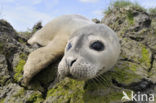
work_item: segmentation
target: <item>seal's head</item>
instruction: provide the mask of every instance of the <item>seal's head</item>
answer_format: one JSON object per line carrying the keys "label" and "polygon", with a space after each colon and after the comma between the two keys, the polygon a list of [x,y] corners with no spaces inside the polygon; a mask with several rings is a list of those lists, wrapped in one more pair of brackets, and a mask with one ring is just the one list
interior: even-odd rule
{"label": "seal's head", "polygon": [[73,33],[68,42],[66,46],[64,55],[58,67],[58,73],[61,77],[65,77],[65,76],[80,80],[85,80],[93,78],[111,69],[116,62],[119,56],[120,52],[120,46],[118,38],[116,34],[107,26],[103,24],[92,24],[78,30]]}

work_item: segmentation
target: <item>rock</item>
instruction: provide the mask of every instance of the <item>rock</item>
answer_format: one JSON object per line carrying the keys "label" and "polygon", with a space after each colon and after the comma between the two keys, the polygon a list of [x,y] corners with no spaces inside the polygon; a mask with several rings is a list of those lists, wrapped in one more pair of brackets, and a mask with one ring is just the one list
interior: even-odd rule
{"label": "rock", "polygon": [[4,32],[2,33],[6,32],[11,36],[15,38],[16,38],[17,34],[16,36],[16,32],[10,24],[6,21],[2,19],[0,19],[0,33]]}
{"label": "rock", "polygon": [[42,28],[42,24],[43,23],[40,22],[36,23],[33,27],[32,33],[33,32],[34,33]]}
{"label": "rock", "polygon": [[41,103],[43,100],[41,92],[37,91],[30,90],[26,90],[22,87],[21,87],[18,85],[14,83],[11,83],[1,88],[0,89],[0,99],[3,98],[1,101],[3,103]]}
{"label": "rock", "polygon": [[[27,45],[26,41],[21,42],[18,38],[22,38],[7,22],[3,23],[0,22],[0,71],[0,103],[19,103],[17,102],[26,103],[121,103],[121,99],[123,96],[123,91],[130,96],[132,92],[137,93],[151,94],[151,93],[156,95],[156,33],[155,22],[146,11],[129,6],[122,8],[111,8],[111,10],[101,21],[101,23],[104,23],[111,27],[117,34],[119,36],[121,45],[121,54],[119,59],[117,63],[112,70],[97,77],[93,79],[86,81],[79,81],[67,78],[64,79],[59,82],[55,82],[57,71],[57,66],[61,58],[57,60],[49,65],[42,71],[35,76],[30,83],[29,87],[23,87],[20,81],[22,78],[23,67],[25,63],[29,53],[35,49]],[[33,28],[40,28],[42,24],[38,23],[39,26]],[[51,83],[53,84],[51,89],[48,89]],[[146,103],[146,101],[136,102],[137,103]],[[6,29],[1,29],[1,27],[4,28]],[[26,40],[29,38],[24,38]],[[135,101],[131,101],[132,103]]]}
{"label": "rock", "polygon": [[0,87],[6,84],[7,82],[10,78],[9,72],[7,68],[8,68],[7,62],[5,56],[1,54],[0,55]]}
{"label": "rock", "polygon": [[101,23],[99,22],[101,21],[96,18],[92,19],[92,21],[96,23]]}

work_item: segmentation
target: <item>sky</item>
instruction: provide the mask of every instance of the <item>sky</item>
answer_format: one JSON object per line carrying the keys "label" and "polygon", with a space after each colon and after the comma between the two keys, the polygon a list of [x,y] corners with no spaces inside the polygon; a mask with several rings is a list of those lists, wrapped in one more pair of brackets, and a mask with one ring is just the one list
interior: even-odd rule
{"label": "sky", "polygon": [[[0,0],[0,19],[4,19],[8,21],[17,31],[25,31],[32,28],[34,24],[35,24],[40,21],[45,25],[47,22],[58,16],[64,15],[67,14],[79,14],[84,16],[90,19],[95,18],[101,19],[104,16],[103,11],[107,9],[110,4],[117,0]],[[156,7],[156,0],[130,0],[128,1],[135,2],[136,2],[145,8],[152,8]]]}

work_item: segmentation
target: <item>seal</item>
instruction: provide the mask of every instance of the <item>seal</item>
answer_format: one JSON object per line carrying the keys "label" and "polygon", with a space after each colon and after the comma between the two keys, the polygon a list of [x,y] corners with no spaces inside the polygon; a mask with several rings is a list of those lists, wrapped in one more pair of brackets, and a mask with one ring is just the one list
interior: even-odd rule
{"label": "seal", "polygon": [[69,77],[80,80],[85,80],[93,78],[100,74],[105,72],[111,69],[116,62],[119,56],[120,52],[120,47],[118,38],[114,31],[107,26],[103,24],[96,24],[82,16],[78,15],[64,15],[52,20],[41,29],[34,34],[28,41],[28,43],[32,45],[36,43],[44,47],[42,47],[32,52],[28,57],[26,64],[25,63],[24,68],[23,81],[25,85],[27,85],[34,75],[35,75],[43,69],[49,64],[59,57],[64,54],[64,55],[58,67],[58,74],[62,77]]}
{"label": "seal", "polygon": [[27,85],[33,76],[34,76],[43,69],[49,64],[53,62],[54,60],[63,55],[64,51],[64,49],[69,38],[74,31],[78,29],[87,25],[94,24],[93,22],[82,16],[78,15],[65,15],[55,18],[44,26],[44,27],[37,31],[28,41],[29,45],[38,44],[42,47],[30,53],[27,60],[25,65],[24,66],[24,70],[22,82],[26,85]]}

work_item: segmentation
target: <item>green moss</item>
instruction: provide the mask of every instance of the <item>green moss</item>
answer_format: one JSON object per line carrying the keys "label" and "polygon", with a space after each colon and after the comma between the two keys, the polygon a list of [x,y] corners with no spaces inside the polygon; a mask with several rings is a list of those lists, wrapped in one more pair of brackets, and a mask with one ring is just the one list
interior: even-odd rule
{"label": "green moss", "polygon": [[26,61],[25,62],[26,55],[22,53],[20,56],[20,59],[14,71],[15,72],[14,77],[14,78],[17,82],[20,81],[20,80],[22,77],[23,66],[25,65]]}
{"label": "green moss", "polygon": [[6,81],[9,77],[4,75],[5,76],[1,76],[0,79],[0,84],[3,86]]}
{"label": "green moss", "polygon": [[82,81],[78,81],[67,78],[66,79],[62,81],[58,84],[57,85],[56,87],[49,90],[47,94],[47,97],[51,97],[50,96],[54,97],[58,97],[57,100],[54,101],[57,103],[62,103],[64,101],[70,101],[70,103],[83,103],[83,98],[82,100],[84,91],[83,88],[84,82]]}
{"label": "green moss", "polygon": [[5,101],[4,97],[3,99],[0,99],[0,103],[4,103],[4,99]]}
{"label": "green moss", "polygon": [[151,64],[150,65],[151,60],[150,57],[150,53],[148,49],[147,50],[145,46],[143,46],[142,49],[142,56],[143,57],[139,58],[140,63],[144,64],[147,68],[149,68]]}
{"label": "green moss", "polygon": [[22,89],[21,89],[14,95],[12,96],[16,97],[20,97],[23,96],[25,91],[23,87]]}
{"label": "green moss", "polygon": [[134,23],[134,17],[132,11],[128,11],[127,14],[127,18],[129,25],[135,24]]}
{"label": "green moss", "polygon": [[134,5],[132,2],[125,0],[118,0],[112,4],[114,7],[122,8],[127,6]]}
{"label": "green moss", "polygon": [[133,3],[127,0],[118,0],[116,1],[111,3],[111,4],[106,11],[103,12],[108,15],[109,14],[111,13],[114,8],[124,8],[129,6],[135,9],[136,10],[142,11],[146,11],[146,9],[145,9],[138,4],[137,3]]}
{"label": "green moss", "polygon": [[129,69],[135,72],[137,71],[137,65],[132,63],[130,63],[130,68]]}
{"label": "green moss", "polygon": [[27,102],[30,103],[42,103],[43,101],[42,95],[40,93],[36,93],[36,92],[32,94],[31,93],[30,98],[27,99]]}
{"label": "green moss", "polygon": [[21,59],[18,64],[15,70],[14,78],[17,82],[18,81],[22,78],[22,74],[24,63],[25,65],[25,60]]}
{"label": "green moss", "polygon": [[[126,67],[128,68],[121,68],[123,69],[119,68],[114,68],[116,69],[114,73],[111,74],[113,78],[115,78],[118,82],[126,84],[132,83],[130,82],[134,81],[134,79],[138,78],[138,74],[137,76],[131,69],[130,71],[131,67]],[[124,69],[125,69],[125,70],[124,71]]]}
{"label": "green moss", "polygon": [[21,43],[27,44],[25,43],[27,42],[25,42],[20,38],[17,40]]}

